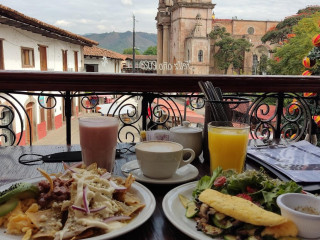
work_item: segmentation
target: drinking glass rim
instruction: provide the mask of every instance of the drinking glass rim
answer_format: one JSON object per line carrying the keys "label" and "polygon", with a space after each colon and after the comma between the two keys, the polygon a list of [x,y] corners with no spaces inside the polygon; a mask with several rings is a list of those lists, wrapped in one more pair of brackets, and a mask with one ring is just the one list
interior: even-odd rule
{"label": "drinking glass rim", "polygon": [[92,117],[88,116],[84,116],[82,117],[78,117],[78,120],[85,121],[92,120],[97,121],[109,119],[109,120],[114,119],[112,120],[118,121],[118,118],[109,116],[98,116]]}
{"label": "drinking glass rim", "polygon": [[79,126],[98,127],[112,126],[119,125],[119,119],[115,117],[103,116],[98,116],[96,117],[80,117],[78,118],[79,124]]}
{"label": "drinking glass rim", "polygon": [[[224,128],[241,129],[245,129],[250,128],[250,124],[248,123],[241,122],[237,121],[212,121],[208,123],[208,129],[209,127],[212,128]],[[236,123],[239,125],[237,126],[228,126],[228,123]],[[212,125],[214,124],[219,124],[217,125]]]}

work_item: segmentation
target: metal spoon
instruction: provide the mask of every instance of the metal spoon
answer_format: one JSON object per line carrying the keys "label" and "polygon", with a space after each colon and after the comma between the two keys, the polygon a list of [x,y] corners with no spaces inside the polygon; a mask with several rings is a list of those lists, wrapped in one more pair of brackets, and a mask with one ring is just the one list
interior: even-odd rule
{"label": "metal spoon", "polygon": [[137,168],[126,169],[122,170],[122,172],[127,173],[129,173],[135,170],[140,169],[139,167],[135,167]]}

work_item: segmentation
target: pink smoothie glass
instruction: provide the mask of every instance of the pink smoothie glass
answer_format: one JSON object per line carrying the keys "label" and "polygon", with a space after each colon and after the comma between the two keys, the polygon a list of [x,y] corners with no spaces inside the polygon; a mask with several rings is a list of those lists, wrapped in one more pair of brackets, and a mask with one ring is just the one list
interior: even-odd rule
{"label": "pink smoothie glass", "polygon": [[118,119],[114,117],[104,117],[83,117],[79,118],[79,122],[80,142],[82,153],[82,160],[87,166],[93,163],[97,163],[98,167],[107,169],[109,173],[112,172],[114,164],[116,151],[118,131],[118,127],[119,123]]}

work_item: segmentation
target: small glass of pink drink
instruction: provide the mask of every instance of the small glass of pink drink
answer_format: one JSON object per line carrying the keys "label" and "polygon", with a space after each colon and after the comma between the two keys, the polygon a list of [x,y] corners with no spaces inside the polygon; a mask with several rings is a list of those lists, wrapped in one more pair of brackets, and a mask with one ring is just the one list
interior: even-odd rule
{"label": "small glass of pink drink", "polygon": [[118,131],[119,122],[117,118],[113,117],[80,117],[79,120],[80,142],[82,153],[82,160],[87,166],[93,163],[97,163],[98,167],[104,168],[108,170],[108,172],[112,172],[114,164],[116,151]]}

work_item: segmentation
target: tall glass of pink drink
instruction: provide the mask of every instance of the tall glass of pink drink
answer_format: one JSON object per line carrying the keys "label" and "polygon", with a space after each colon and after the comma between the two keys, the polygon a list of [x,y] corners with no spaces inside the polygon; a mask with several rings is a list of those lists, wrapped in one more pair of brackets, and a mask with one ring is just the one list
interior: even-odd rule
{"label": "tall glass of pink drink", "polygon": [[107,169],[110,172],[112,172],[115,158],[117,142],[118,131],[118,127],[119,123],[118,119],[114,117],[83,117],[79,119],[80,142],[82,153],[82,160],[87,166],[91,164],[96,162],[99,167]]}

